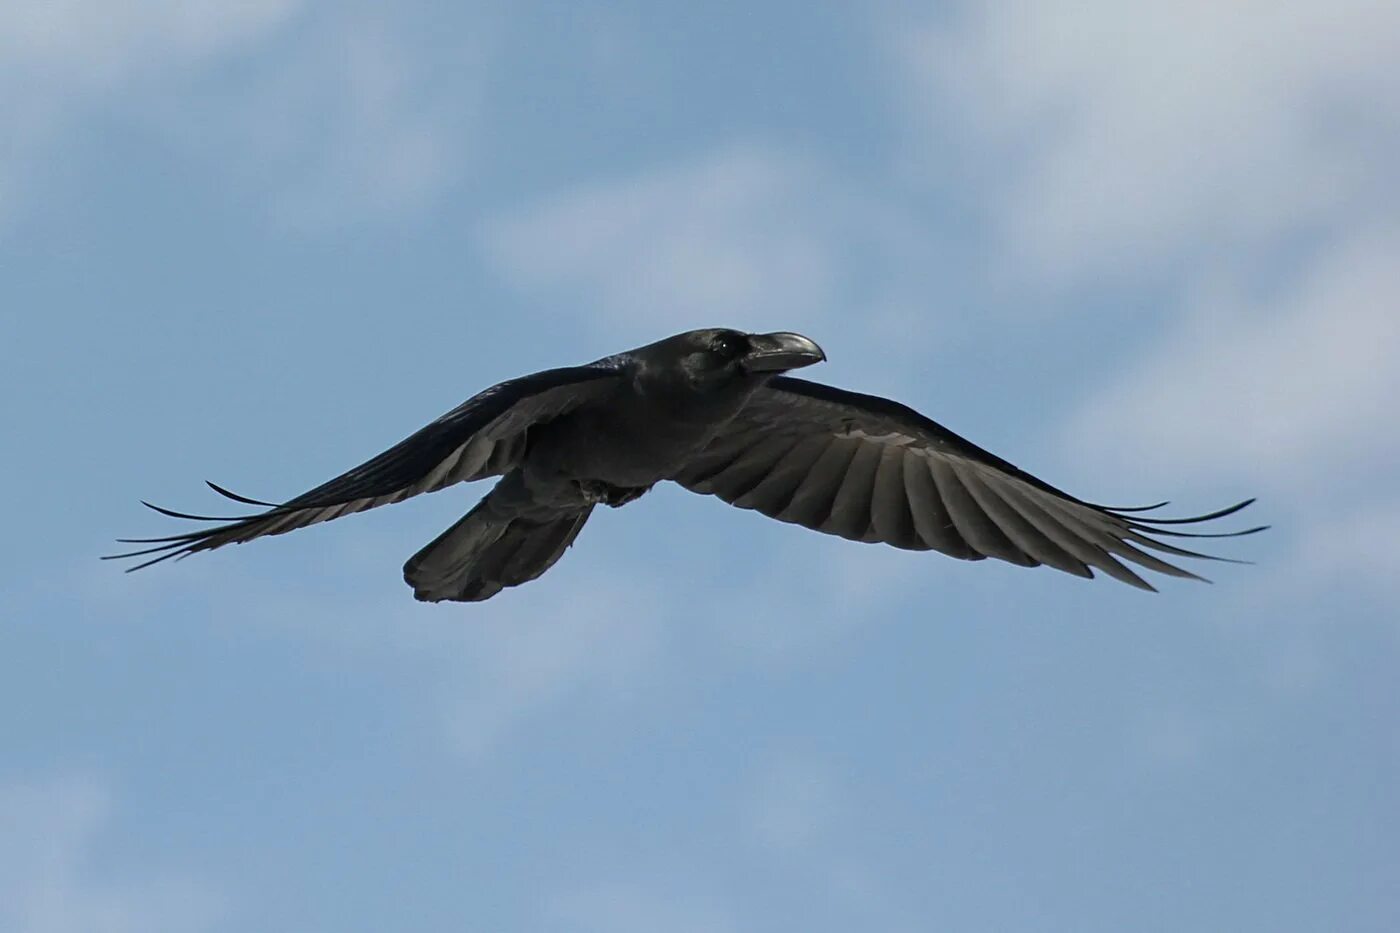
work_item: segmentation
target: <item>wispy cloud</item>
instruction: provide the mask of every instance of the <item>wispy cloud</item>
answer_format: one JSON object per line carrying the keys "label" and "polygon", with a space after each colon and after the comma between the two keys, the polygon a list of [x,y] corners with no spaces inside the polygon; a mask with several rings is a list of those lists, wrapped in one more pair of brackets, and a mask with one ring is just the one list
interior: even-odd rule
{"label": "wispy cloud", "polygon": [[[0,153],[0,219],[24,209],[18,195],[71,130],[94,117],[138,126],[252,194],[269,219],[292,229],[313,230],[332,222],[392,217],[422,208],[462,174],[470,158],[467,129],[476,124],[492,29],[484,13],[468,47],[453,47],[451,98],[434,78],[433,66],[388,24],[353,7],[318,5],[306,0],[259,0],[238,4],[141,0],[113,5],[84,0],[40,3],[24,0],[0,10],[0,111],[12,139],[8,152]],[[219,65],[262,58],[269,62],[243,72],[219,71]]]}
{"label": "wispy cloud", "polygon": [[[1394,219],[1400,206],[1393,168],[1400,154],[1400,7],[1364,0],[1288,4],[1194,2],[1150,10],[1068,1],[973,7],[893,36],[911,91],[903,102],[918,143],[939,139],[965,153],[964,168],[985,196],[985,217],[1018,261],[1009,271],[1028,293],[1049,283],[1092,293],[1096,280],[1173,281],[1161,306],[1163,331],[1106,369],[1064,431],[1067,455],[1110,476],[1139,475],[1179,487],[1215,484],[1275,494],[1274,521],[1287,514],[1303,541],[1340,533],[1338,515],[1389,515],[1391,497],[1377,481],[1400,456],[1389,400],[1400,396],[1400,324]],[[916,174],[934,165],[917,145],[907,163]]]}
{"label": "wispy cloud", "polygon": [[118,5],[89,0],[17,0],[0,9],[0,62],[7,77],[26,75],[47,79],[32,89],[39,96],[120,89],[121,83],[174,65],[189,64],[230,51],[285,24],[302,5],[301,0],[253,0],[235,5],[213,0],[134,0]]}
{"label": "wispy cloud", "polygon": [[205,0],[133,0],[115,5],[94,0],[19,0],[0,8],[0,121],[4,122],[9,143],[0,154],[0,221],[25,207],[19,195],[47,150],[93,108],[111,103],[142,83],[175,79],[247,49],[288,25],[302,5],[300,0],[257,0],[234,4]]}
{"label": "wispy cloud", "polygon": [[826,332],[862,329],[874,341],[902,330],[913,281],[932,264],[917,225],[899,211],[857,191],[817,163],[780,147],[748,143],[728,146],[701,156],[562,192],[494,218],[480,231],[484,250],[510,282],[524,292],[565,301],[575,315],[582,306],[596,329],[623,337],[720,324],[752,328],[827,325]]}
{"label": "wispy cloud", "polygon": [[553,290],[578,291],[628,329],[660,317],[681,320],[725,319],[764,307],[808,307],[825,304],[832,289],[833,247],[831,231],[800,221],[798,211],[811,219],[812,208],[804,206],[813,181],[812,166],[770,151],[742,147],[704,159],[566,193],[490,225],[485,237],[488,248],[514,282],[526,288],[542,285]]}
{"label": "wispy cloud", "polygon": [[455,46],[450,97],[436,76],[435,64],[410,51],[411,42],[377,19],[349,10],[315,18],[309,26],[292,34],[277,53],[282,67],[260,69],[252,79],[224,91],[214,120],[199,112],[205,102],[175,97],[158,111],[157,126],[167,137],[258,195],[258,203],[279,225],[304,232],[347,221],[397,217],[428,207],[434,197],[460,179],[470,165],[473,149],[468,141],[479,114],[492,31],[484,21],[466,46]]}
{"label": "wispy cloud", "polygon": [[98,866],[93,851],[112,804],[105,789],[90,780],[69,780],[0,784],[0,928],[17,933],[190,933],[209,928],[222,911],[219,896],[205,883],[184,877],[164,875],[133,875],[130,865],[114,872]]}
{"label": "wispy cloud", "polygon": [[[907,76],[905,106],[916,126],[921,146],[962,145],[971,173],[985,183],[996,223],[1039,277],[1121,274],[1185,259],[1209,269],[1223,250],[1231,254],[1268,248],[1304,226],[1395,209],[1394,156],[1400,149],[1400,70],[1400,7],[1372,0],[1210,3],[1201,0],[1145,9],[1102,1],[1056,2],[964,5],[951,17],[894,35]],[[910,159],[915,172],[933,164],[922,147]]]}
{"label": "wispy cloud", "polygon": [[1109,471],[1120,471],[1139,461],[1136,451],[1152,449],[1152,462],[1133,469],[1187,478],[1234,473],[1268,483],[1271,489],[1330,500],[1347,489],[1330,489],[1325,477],[1347,476],[1352,482],[1373,479],[1400,460],[1400,439],[1388,427],[1394,419],[1394,400],[1400,397],[1400,296],[1400,234],[1376,230],[1336,245],[1312,264],[1284,274],[1283,280],[1257,294],[1242,294],[1237,287],[1202,296],[1190,304],[1178,329],[1101,391],[1076,417],[1067,444],[1088,452]]}
{"label": "wispy cloud", "polygon": [[1400,537],[1400,498],[1388,482],[1400,457],[1400,441],[1393,429],[1395,399],[1400,397],[1400,316],[1397,312],[1400,278],[1395,261],[1400,239],[1393,230],[1375,230],[1340,241],[1260,294],[1243,294],[1238,287],[1201,296],[1186,308],[1179,325],[1131,368],[1125,368],[1069,420],[1064,448],[1107,474],[1135,474],[1178,489],[1224,485],[1266,495],[1263,517],[1286,524],[1295,536],[1285,581],[1267,577],[1268,585],[1322,592],[1344,581],[1384,597],[1400,595],[1388,582],[1396,575],[1387,541]]}

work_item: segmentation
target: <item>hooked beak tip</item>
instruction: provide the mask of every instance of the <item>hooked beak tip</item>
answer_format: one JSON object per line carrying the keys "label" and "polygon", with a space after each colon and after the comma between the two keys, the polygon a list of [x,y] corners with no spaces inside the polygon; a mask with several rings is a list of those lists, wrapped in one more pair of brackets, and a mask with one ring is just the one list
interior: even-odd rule
{"label": "hooked beak tip", "polygon": [[752,373],[767,373],[780,372],[802,367],[825,361],[827,356],[818,344],[803,335],[789,332],[777,332],[766,334],[749,335],[750,349],[744,360],[745,369]]}

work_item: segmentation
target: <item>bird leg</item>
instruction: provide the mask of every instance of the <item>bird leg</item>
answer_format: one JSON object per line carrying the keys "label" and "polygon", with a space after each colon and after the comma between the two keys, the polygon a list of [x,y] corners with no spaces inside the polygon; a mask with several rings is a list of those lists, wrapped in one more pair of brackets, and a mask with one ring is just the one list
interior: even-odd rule
{"label": "bird leg", "polygon": [[616,486],[599,480],[581,480],[576,483],[586,500],[594,504],[604,504],[616,508],[638,499],[649,490],[651,486],[630,487]]}

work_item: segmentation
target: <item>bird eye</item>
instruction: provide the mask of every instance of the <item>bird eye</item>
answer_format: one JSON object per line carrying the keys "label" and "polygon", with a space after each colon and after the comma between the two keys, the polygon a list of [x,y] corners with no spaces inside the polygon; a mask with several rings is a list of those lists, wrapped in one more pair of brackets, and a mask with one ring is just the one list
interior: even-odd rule
{"label": "bird eye", "polygon": [[736,357],[742,349],[738,338],[729,334],[718,334],[712,340],[710,348],[712,352],[719,356],[726,358]]}

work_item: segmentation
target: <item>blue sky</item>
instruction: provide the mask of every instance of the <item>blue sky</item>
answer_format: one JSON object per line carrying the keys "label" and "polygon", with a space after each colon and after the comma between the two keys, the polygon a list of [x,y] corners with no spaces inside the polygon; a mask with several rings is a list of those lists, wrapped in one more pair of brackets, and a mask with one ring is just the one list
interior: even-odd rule
{"label": "blue sky", "polygon": [[[1150,11],[1102,1],[995,4],[365,3],[21,0],[0,13],[0,410],[9,518],[0,551],[0,928],[28,933],[285,930],[757,931],[778,930],[1393,930],[1400,924],[1400,580],[1395,399],[1400,398],[1400,70],[1400,7],[1364,0],[1179,4]],[[812,377],[903,400],[1047,479],[1097,501],[1175,501],[1189,511],[1256,494],[1271,533],[1221,548],[1258,565],[1213,567],[1214,587],[1166,581],[1162,592],[833,541],[670,488],[591,522],[574,550],[543,580],[479,605],[416,605],[398,567],[485,491],[463,487],[303,532],[127,576],[95,559],[116,536],[166,531],[136,500],[208,509],[207,477],[259,498],[284,498],[339,472],[499,379],[593,358],[698,325],[807,332],[831,356]]]}

